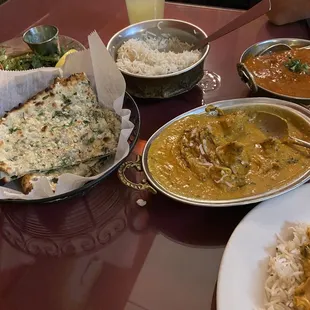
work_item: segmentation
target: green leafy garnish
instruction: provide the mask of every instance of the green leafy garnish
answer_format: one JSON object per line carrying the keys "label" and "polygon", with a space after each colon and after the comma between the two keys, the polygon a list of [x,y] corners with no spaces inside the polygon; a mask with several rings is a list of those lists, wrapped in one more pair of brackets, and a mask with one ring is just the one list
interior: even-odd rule
{"label": "green leafy garnish", "polygon": [[63,94],[62,96],[63,100],[66,105],[71,104],[71,100],[68,98]]}
{"label": "green leafy garnish", "polygon": [[308,74],[310,67],[307,63],[302,63],[301,60],[296,59],[292,59],[290,56],[289,59],[285,64],[285,67],[289,69],[291,71],[295,73],[304,73]]}
{"label": "green leafy garnish", "polygon": [[45,95],[47,96],[42,97],[42,100],[44,100],[48,98],[49,96],[50,95]]}
{"label": "green leafy garnish", "polygon": [[4,70],[25,70],[34,69],[42,67],[54,67],[58,61],[60,57],[59,55],[43,56],[37,54],[31,53],[27,53],[17,56],[7,56],[4,49],[0,49],[0,66],[2,66]]}
{"label": "green leafy garnish", "polygon": [[73,124],[74,120],[75,119],[71,119],[71,120],[69,124],[65,124],[64,127],[69,127]]}
{"label": "green leafy garnish", "polygon": [[69,114],[62,111],[56,110],[54,113],[52,118],[58,117],[62,117],[69,118],[70,116]]}
{"label": "green leafy garnish", "polygon": [[93,138],[92,136],[91,138],[87,140],[87,143],[88,145],[93,143],[95,140],[94,136]]}
{"label": "green leafy garnish", "polygon": [[101,129],[96,130],[98,129],[96,129],[91,130],[95,133],[100,134],[104,133],[103,132],[103,130]]}
{"label": "green leafy garnish", "polygon": [[70,158],[68,157],[64,157],[61,161],[61,166],[64,167],[72,165],[72,162]]}
{"label": "green leafy garnish", "polygon": [[66,109],[69,105],[71,105],[72,102],[71,99],[68,98],[64,95],[62,95],[63,101],[64,101],[64,105],[62,109]]}
{"label": "green leafy garnish", "polygon": [[5,48],[0,48],[0,63],[5,60],[6,60],[7,56],[6,57],[6,52]]}
{"label": "green leafy garnish", "polygon": [[220,116],[224,115],[224,112],[220,109],[212,105],[208,105],[205,109],[205,112],[210,115],[215,116]]}
{"label": "green leafy garnish", "polygon": [[13,128],[9,128],[9,133],[12,134],[12,133],[17,131],[20,130],[20,129],[16,127],[11,127]]}
{"label": "green leafy garnish", "polygon": [[32,54],[31,57],[31,68],[50,67],[54,67],[58,61],[59,60],[59,56],[57,55],[47,56],[43,56],[36,54]]}

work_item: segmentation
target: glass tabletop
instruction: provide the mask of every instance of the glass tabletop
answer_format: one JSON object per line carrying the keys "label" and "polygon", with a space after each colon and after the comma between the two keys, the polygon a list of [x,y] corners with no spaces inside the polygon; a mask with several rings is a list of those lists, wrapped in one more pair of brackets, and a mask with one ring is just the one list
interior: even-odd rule
{"label": "glass tabletop", "polygon": [[[209,309],[212,302],[219,264],[224,247],[233,229],[241,219],[253,206],[220,209],[192,207],[181,205],[159,194],[155,196],[144,192],[139,192],[120,186],[117,177],[114,174],[83,197],[52,205],[3,206],[1,216],[0,268],[1,272],[0,291],[0,305],[10,309],[63,309]],[[141,207],[136,203],[139,198],[147,202],[146,207]],[[135,180],[141,179],[141,175],[133,173],[128,176]],[[49,300],[54,300],[50,305]]]}
{"label": "glass tabletop", "polygon": [[[114,174],[83,196],[50,205],[1,205],[0,244],[0,309],[13,310],[25,309],[68,310],[187,310],[216,309],[215,291],[218,269],[225,246],[233,230],[254,205],[231,208],[199,208],[180,204],[160,194],[154,195],[146,192],[133,190],[122,185]],[[87,35],[96,29],[106,44],[113,34],[129,24],[124,0],[115,0],[107,6],[100,0],[80,1],[64,1],[44,2],[37,7],[37,0],[27,1],[27,15],[22,14],[25,4],[20,0],[11,0],[0,7],[0,42],[19,36],[29,25],[48,23],[57,25],[62,34],[72,37],[87,45]],[[205,70],[218,73],[221,78],[221,86],[204,96],[205,102],[249,96],[249,92],[238,76],[236,66],[242,52],[255,42],[276,37],[308,37],[308,29],[301,23],[278,27],[271,26],[263,16],[251,24],[212,43],[210,52],[205,62]],[[147,140],[155,130],[176,116],[200,105],[203,98],[202,90],[197,86],[187,93],[167,100],[137,100],[141,116],[141,127],[140,138],[129,159],[133,160],[141,153]],[[241,13],[240,11],[167,3],[164,17],[179,19],[194,23],[207,33],[211,33]],[[129,179],[139,181],[144,177],[141,173],[129,171]],[[3,26],[9,24],[12,14],[20,14],[9,28]],[[147,202],[143,208],[137,204],[138,198]],[[20,8],[16,13],[16,5]]]}

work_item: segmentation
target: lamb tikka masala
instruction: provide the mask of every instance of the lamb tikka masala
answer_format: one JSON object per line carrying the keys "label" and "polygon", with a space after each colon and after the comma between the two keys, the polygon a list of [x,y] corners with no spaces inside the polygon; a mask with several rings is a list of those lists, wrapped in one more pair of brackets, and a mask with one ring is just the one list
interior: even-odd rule
{"label": "lamb tikka masala", "polygon": [[[266,136],[255,124],[255,109],[232,111],[226,114],[219,110],[210,108],[216,110],[216,115],[207,113],[198,115],[190,115],[175,122],[163,130],[151,144],[148,155],[148,168],[153,178],[163,187],[170,192],[184,197],[203,200],[216,200],[240,198],[255,195],[281,187],[306,172],[310,166],[310,150],[299,146],[294,145]],[[290,135],[308,141],[310,136],[309,126],[301,128],[298,122],[287,119]]]}
{"label": "lamb tikka masala", "polygon": [[284,95],[303,98],[310,98],[310,89],[309,85],[310,81],[310,51],[306,49],[301,49],[295,48],[289,51],[279,52],[274,52],[274,53],[256,57],[249,57],[244,63],[249,71],[253,74],[256,83],[260,86],[271,91]]}

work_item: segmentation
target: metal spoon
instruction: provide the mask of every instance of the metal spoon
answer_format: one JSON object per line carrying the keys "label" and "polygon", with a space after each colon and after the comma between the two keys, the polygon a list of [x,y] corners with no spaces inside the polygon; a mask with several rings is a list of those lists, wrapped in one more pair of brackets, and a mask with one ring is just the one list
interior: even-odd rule
{"label": "metal spoon", "polygon": [[[286,44],[282,43],[277,43],[279,44],[275,44],[268,47],[264,50],[257,54],[256,56],[260,56],[273,53],[276,52],[281,52],[285,51],[292,50],[292,47]],[[310,49],[310,45],[308,45],[303,47],[297,48],[300,49]]]}
{"label": "metal spoon", "polygon": [[209,36],[207,38],[200,41],[195,44],[192,48],[192,50],[198,49],[202,49],[204,47],[210,42],[215,40],[241,27],[251,22],[270,11],[271,7],[271,5],[270,0],[263,0],[244,13]]}
{"label": "metal spoon", "polygon": [[266,134],[266,136],[277,138],[277,139],[308,148],[310,148],[310,143],[297,138],[293,137],[289,135],[288,125],[286,121],[282,118],[274,114],[265,112],[257,112],[255,119],[256,124],[261,131]]}

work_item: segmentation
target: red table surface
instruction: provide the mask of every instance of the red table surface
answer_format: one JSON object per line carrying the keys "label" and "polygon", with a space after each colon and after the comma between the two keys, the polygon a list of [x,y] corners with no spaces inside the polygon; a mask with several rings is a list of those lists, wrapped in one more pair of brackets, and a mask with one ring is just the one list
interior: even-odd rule
{"label": "red table surface", "polygon": [[[224,248],[233,229],[253,206],[226,208],[204,208],[187,206],[173,201],[159,194],[154,196],[144,192],[139,192],[123,187],[114,174],[86,195],[63,203],[41,206],[2,206],[0,230],[0,309],[11,310],[29,309],[62,310],[123,310],[181,310],[216,309],[214,292],[219,264]],[[126,8],[123,0],[108,1],[104,0],[53,0],[9,0],[0,7],[0,42],[19,36],[30,26],[38,24],[53,24],[59,27],[61,33],[73,37],[87,45],[87,35],[96,29],[105,43],[117,31],[128,25]],[[300,23],[279,27],[270,24],[263,17],[211,44],[211,48],[204,67],[219,74],[222,79],[221,88],[206,95],[207,102],[248,96],[248,91],[237,75],[235,68],[241,54],[247,47],[258,41],[279,37],[289,37],[308,38],[308,31],[304,23]],[[174,117],[201,104],[202,95],[198,87],[185,94],[168,100],[137,100],[140,109],[142,120],[140,139],[131,158],[142,151],[145,142],[155,130]],[[184,20],[196,24],[209,34],[242,13],[239,11],[168,3],[164,17]],[[148,202],[145,208],[139,207],[136,202],[140,197]],[[130,178],[138,180],[143,176],[133,172]]]}

